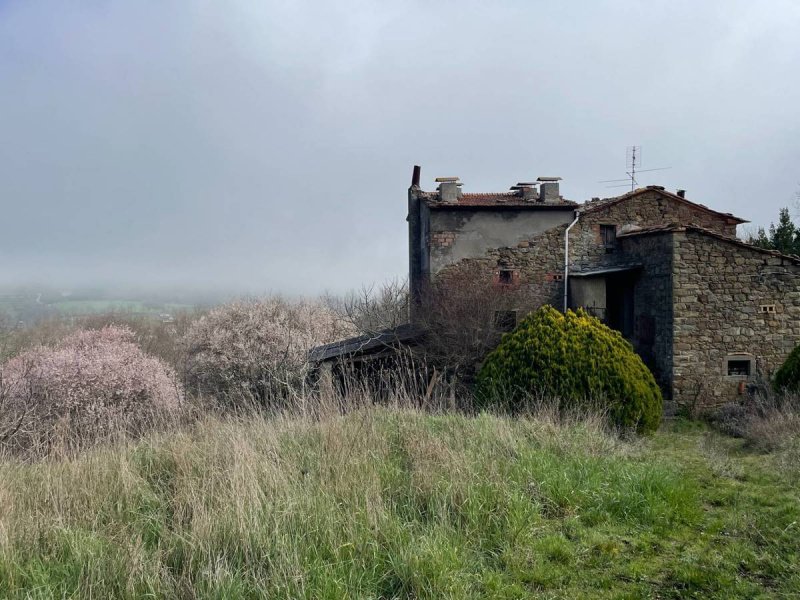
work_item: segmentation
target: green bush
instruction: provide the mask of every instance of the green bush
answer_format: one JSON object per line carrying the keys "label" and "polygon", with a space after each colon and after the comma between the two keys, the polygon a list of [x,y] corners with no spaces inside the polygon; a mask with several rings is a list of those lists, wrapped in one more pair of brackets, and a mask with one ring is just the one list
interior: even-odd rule
{"label": "green bush", "polygon": [[477,398],[482,407],[497,406],[513,410],[520,410],[532,395],[560,398],[566,409],[601,405],[615,424],[624,427],[635,427],[641,432],[653,431],[658,427],[662,412],[662,394],[653,376],[629,343],[622,336],[582,310],[563,314],[548,305],[525,318],[514,331],[504,336],[498,347],[489,354],[477,377]]}
{"label": "green bush", "polygon": [[776,373],[773,382],[774,388],[779,392],[796,392],[800,391],[800,344],[790,353],[786,360]]}

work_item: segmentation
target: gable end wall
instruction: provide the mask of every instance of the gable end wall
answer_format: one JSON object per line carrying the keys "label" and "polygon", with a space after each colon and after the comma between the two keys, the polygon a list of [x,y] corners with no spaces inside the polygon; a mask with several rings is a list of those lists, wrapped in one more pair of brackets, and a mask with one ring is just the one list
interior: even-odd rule
{"label": "gable end wall", "polygon": [[660,226],[675,223],[686,225],[693,224],[730,237],[736,237],[736,223],[730,223],[729,219],[675,200],[656,191],[649,191],[632,197],[618,203],[583,214],[577,226],[570,236],[572,265],[578,269],[614,264],[617,260],[615,253],[608,254],[603,246],[600,231],[601,225],[617,225],[617,233],[622,233],[623,228]]}
{"label": "gable end wall", "polygon": [[[758,372],[769,378],[781,365],[791,350],[800,340],[800,266],[788,259],[769,255],[696,232],[672,233],[674,241],[674,381],[673,396],[677,403],[692,409],[706,409],[737,398],[742,377],[727,375],[726,362],[728,355],[739,352],[753,354]],[[762,305],[775,305],[775,313],[767,314],[760,311]]]}

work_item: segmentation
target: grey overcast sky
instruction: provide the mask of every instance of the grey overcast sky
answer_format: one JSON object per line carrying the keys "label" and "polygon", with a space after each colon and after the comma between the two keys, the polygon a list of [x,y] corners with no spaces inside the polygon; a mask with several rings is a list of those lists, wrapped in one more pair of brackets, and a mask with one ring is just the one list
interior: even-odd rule
{"label": "grey overcast sky", "polygon": [[687,189],[689,198],[764,225],[776,218],[779,207],[792,206],[800,184],[800,4],[797,0],[743,1],[402,1],[124,0],[0,0],[0,281],[201,286],[263,292],[311,293],[343,290],[406,274],[406,193],[414,163],[422,165],[423,187],[433,188],[433,177],[459,175],[468,191],[502,191],[515,182],[543,175],[561,175],[563,195],[575,200],[619,194],[598,181],[624,177],[626,145],[642,145],[644,167],[672,167],[643,176],[639,183]]}

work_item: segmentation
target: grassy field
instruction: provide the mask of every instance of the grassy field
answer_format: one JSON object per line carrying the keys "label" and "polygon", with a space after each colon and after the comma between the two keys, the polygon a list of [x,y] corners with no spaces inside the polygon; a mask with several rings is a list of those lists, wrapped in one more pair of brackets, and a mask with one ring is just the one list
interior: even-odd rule
{"label": "grassy field", "polygon": [[372,410],[322,420],[286,419],[225,422],[208,418],[189,430],[90,453],[76,459],[25,465],[12,459],[0,460],[0,598],[577,598],[796,597],[800,588],[800,494],[796,471],[773,455],[749,453],[739,442],[685,421],[667,426],[650,439],[625,441],[608,434],[593,419],[565,423],[546,418],[514,420],[490,416],[428,415],[406,410]]}

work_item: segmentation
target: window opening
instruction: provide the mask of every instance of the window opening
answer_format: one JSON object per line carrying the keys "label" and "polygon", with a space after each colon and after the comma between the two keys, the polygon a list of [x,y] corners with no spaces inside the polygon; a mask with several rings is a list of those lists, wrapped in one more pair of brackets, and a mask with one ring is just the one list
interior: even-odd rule
{"label": "window opening", "polygon": [[513,284],[513,271],[508,269],[501,269],[499,272],[499,283],[504,284]]}
{"label": "window opening", "polygon": [[617,242],[616,233],[616,225],[600,225],[600,230],[602,243],[607,253],[611,253],[615,250]]}
{"label": "window opening", "polygon": [[748,359],[728,359],[727,364],[727,375],[732,376],[751,376],[751,361]]}

